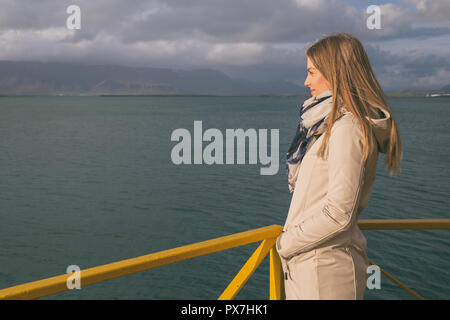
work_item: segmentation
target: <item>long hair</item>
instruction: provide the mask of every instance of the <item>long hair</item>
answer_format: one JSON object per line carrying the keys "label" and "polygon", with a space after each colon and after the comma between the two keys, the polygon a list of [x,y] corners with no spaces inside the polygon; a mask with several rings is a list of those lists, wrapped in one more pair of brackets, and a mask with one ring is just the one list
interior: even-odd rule
{"label": "long hair", "polygon": [[333,106],[327,121],[327,128],[324,134],[323,142],[318,152],[319,156],[324,158],[324,152],[330,136],[332,127],[339,114],[338,109],[341,103],[345,105],[346,109],[352,113],[358,121],[361,128],[363,139],[363,157],[362,162],[366,160],[372,147],[372,124],[365,116],[372,117],[378,114],[378,109],[388,112],[391,116],[390,140],[386,154],[385,167],[391,176],[399,170],[401,160],[403,156],[401,138],[392,111],[382,90],[374,74],[364,47],[356,37],[346,33],[333,33],[312,44],[306,51],[307,56],[330,84],[333,97]]}

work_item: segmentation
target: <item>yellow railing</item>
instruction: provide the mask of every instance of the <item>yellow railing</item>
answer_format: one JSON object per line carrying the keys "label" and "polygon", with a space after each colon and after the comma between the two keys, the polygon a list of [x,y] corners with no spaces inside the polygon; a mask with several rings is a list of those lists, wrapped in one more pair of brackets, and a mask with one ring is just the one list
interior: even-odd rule
{"label": "yellow railing", "polygon": [[[271,300],[282,299],[284,293],[281,263],[275,247],[275,242],[282,229],[278,224],[265,227],[243,232],[163,251],[83,270],[80,273],[81,285],[84,287],[88,285],[165,265],[224,250],[261,241],[261,243],[218,299],[233,299],[270,251],[270,283],[269,296]],[[66,282],[72,274],[61,275],[0,290],[0,299],[36,299],[69,290]],[[357,223],[361,229],[369,230],[420,229],[450,229],[450,219],[410,219],[406,220],[361,220]],[[394,278],[383,270],[383,274],[417,298],[423,298]]]}

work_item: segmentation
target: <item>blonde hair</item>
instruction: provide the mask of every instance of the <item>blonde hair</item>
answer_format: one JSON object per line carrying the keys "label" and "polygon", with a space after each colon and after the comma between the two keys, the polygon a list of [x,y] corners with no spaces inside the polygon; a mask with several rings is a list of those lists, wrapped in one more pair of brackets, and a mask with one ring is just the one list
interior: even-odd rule
{"label": "blonde hair", "polygon": [[315,42],[307,49],[306,54],[315,66],[322,74],[331,86],[333,98],[333,106],[327,121],[327,128],[324,134],[323,142],[317,154],[324,159],[324,152],[330,136],[332,127],[339,115],[338,108],[341,104],[356,117],[361,127],[363,138],[363,157],[362,162],[366,160],[372,147],[372,124],[366,117],[376,117],[378,109],[388,112],[391,116],[392,125],[390,129],[390,136],[388,148],[386,153],[385,168],[392,177],[400,167],[400,161],[403,156],[401,138],[392,111],[382,90],[374,74],[365,50],[360,41],[355,37],[346,33],[334,33]]}

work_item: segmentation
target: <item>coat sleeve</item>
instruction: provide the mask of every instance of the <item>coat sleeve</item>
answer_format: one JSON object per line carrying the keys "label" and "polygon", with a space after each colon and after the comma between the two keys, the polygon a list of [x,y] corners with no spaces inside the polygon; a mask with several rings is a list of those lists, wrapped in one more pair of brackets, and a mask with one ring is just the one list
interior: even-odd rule
{"label": "coat sleeve", "polygon": [[288,259],[303,252],[311,250],[330,239],[349,229],[355,218],[358,200],[363,180],[365,166],[362,162],[363,152],[362,135],[358,125],[353,122],[333,126],[328,145],[328,187],[324,205],[321,211],[314,214],[297,225],[290,226],[277,238],[277,251],[282,258]]}

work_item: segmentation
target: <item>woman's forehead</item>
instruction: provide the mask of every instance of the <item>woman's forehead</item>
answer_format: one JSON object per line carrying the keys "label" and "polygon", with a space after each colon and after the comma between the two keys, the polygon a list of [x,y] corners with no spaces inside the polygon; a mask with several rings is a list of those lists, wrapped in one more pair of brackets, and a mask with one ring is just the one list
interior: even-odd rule
{"label": "woman's forehead", "polygon": [[313,63],[312,62],[308,56],[307,61],[307,69],[312,68],[316,69],[315,68],[315,67]]}
{"label": "woman's forehead", "polygon": [[306,63],[306,69],[310,69],[309,68],[315,69],[317,67],[314,67],[314,65],[308,57],[308,59]]}

